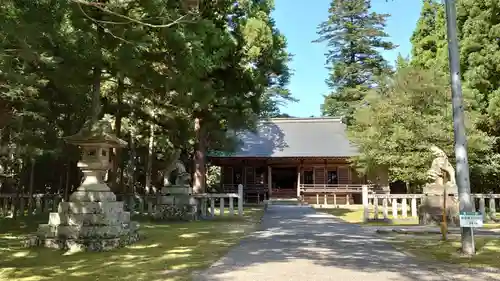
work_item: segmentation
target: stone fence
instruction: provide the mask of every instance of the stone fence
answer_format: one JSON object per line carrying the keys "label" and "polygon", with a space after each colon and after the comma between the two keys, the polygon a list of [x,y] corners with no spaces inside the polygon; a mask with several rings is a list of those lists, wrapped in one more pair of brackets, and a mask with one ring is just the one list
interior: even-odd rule
{"label": "stone fence", "polygon": [[[419,215],[418,210],[423,198],[427,196],[444,196],[442,195],[410,194],[380,194],[370,193],[366,187],[362,192],[363,216],[365,221],[369,220],[386,219],[403,219],[412,218],[417,219]],[[483,214],[485,221],[496,216],[496,212],[497,200],[500,200],[500,194],[471,194],[471,198],[475,210]],[[448,196],[459,196],[456,194],[451,194]]]}
{"label": "stone fence", "polygon": [[[58,194],[35,194],[31,195],[23,194],[10,194],[4,193],[0,195],[0,217],[14,217],[34,216],[40,214],[47,214],[51,212],[57,212],[59,203],[64,201],[62,196]],[[243,188],[238,188],[238,193],[210,193],[193,195],[196,199],[201,200],[202,206],[202,214],[206,216],[208,204],[210,204],[210,215],[215,217],[215,207],[216,201],[219,205],[219,211],[222,216],[226,208],[225,204],[227,200],[230,215],[234,215],[234,200],[237,199],[237,214],[241,216],[243,213]],[[123,201],[125,206],[125,210],[137,215],[153,215],[158,208],[165,204],[162,200],[163,195],[160,193],[148,195],[132,194],[116,194],[117,201]],[[176,205],[175,195],[169,203],[169,205]]]}
{"label": "stone fence", "polygon": [[207,206],[208,202],[210,202],[210,215],[215,217],[215,201],[219,199],[219,211],[221,216],[224,215],[225,207],[225,198],[229,199],[228,200],[229,208],[229,215],[234,215],[234,199],[237,199],[238,209],[238,215],[241,216],[243,215],[243,202],[244,200],[243,187],[240,183],[237,188],[238,193],[212,193],[196,194],[192,196],[201,201],[201,212],[203,216],[206,216]]}

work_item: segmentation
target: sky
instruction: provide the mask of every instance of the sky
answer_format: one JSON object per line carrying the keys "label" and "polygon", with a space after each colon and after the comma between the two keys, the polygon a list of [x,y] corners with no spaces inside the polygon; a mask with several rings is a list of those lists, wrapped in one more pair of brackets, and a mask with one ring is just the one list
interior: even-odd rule
{"label": "sky", "polygon": [[[290,66],[293,71],[289,87],[292,93],[300,102],[290,103],[282,107],[281,111],[296,117],[320,116],[320,106],[329,90],[325,83],[328,73],[325,67],[325,44],[311,42],[318,38],[317,31],[317,26],[328,18],[328,10],[331,0],[275,0],[275,9],[273,16],[279,29],[287,38],[288,50],[293,56]],[[418,20],[422,3],[422,0],[372,0],[372,10],[378,13],[391,14],[387,21],[386,31],[390,36],[390,41],[399,46],[394,50],[383,52],[384,57],[393,64],[399,53],[406,57],[411,51],[410,38]]]}

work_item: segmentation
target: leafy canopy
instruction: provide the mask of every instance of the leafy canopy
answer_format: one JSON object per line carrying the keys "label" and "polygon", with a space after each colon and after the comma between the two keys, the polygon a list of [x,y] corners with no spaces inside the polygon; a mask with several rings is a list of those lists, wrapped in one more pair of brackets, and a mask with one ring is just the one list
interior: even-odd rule
{"label": "leafy canopy", "polygon": [[[354,159],[355,164],[362,172],[369,173],[381,166],[389,167],[389,178],[394,181],[399,180],[415,183],[423,183],[426,179],[426,172],[429,168],[431,161],[430,146],[435,145],[444,150],[450,158],[453,154],[453,127],[451,103],[451,96],[447,78],[434,71],[411,67],[404,67],[398,71],[387,88],[377,91],[370,91],[366,97],[366,105],[356,111],[352,125],[348,127],[348,132],[352,141],[359,146],[361,154]],[[491,169],[495,169],[496,165],[493,161],[486,161],[494,140],[476,127],[475,122],[479,117],[469,93],[465,93],[465,100],[466,122],[470,164],[475,168],[480,167],[485,173],[489,163]]]}

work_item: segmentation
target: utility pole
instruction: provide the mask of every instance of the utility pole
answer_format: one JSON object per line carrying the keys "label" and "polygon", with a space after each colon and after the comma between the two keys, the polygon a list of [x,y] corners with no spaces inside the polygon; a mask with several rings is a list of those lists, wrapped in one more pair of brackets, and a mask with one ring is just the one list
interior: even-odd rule
{"label": "utility pole", "polygon": [[[448,46],[450,75],[451,81],[454,131],[455,151],[457,172],[456,173],[456,179],[459,195],[460,212],[474,212],[471,200],[470,182],[467,149],[467,141],[465,131],[464,116],[463,99],[461,82],[460,77],[460,65],[457,33],[456,10],[455,0],[444,0],[446,9]],[[461,231],[462,253],[466,255],[473,255],[475,252],[473,233],[471,227],[462,227]]]}

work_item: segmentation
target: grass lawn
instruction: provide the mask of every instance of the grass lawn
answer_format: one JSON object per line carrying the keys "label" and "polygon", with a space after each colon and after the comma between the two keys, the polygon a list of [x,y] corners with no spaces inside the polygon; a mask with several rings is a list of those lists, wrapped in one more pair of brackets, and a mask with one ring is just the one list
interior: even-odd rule
{"label": "grass lawn", "polygon": [[144,280],[152,281],[179,280],[189,280],[192,272],[207,267],[227,252],[230,247],[238,242],[244,236],[254,230],[263,214],[263,208],[251,207],[245,207],[244,218],[223,216],[207,221],[168,223],[155,223],[144,217],[135,217],[141,224],[140,232],[144,238],[138,242],[127,247],[109,252],[97,253],[89,252],[66,255],[61,251],[42,248],[23,248],[19,246],[23,236],[36,230],[38,223],[46,223],[48,219],[47,215],[34,218],[14,220],[10,219],[0,219],[0,281],[27,281],[50,280],[92,281],[125,280],[135,281]]}
{"label": "grass lawn", "polygon": [[484,223],[482,228],[489,229],[500,229],[500,223]]}
{"label": "grass lawn", "polygon": [[[418,218],[413,218],[409,217],[404,219],[400,217],[394,220],[391,210],[388,215],[389,222],[379,221],[370,221],[366,223],[363,223],[363,209],[336,208],[328,209],[318,208],[317,211],[320,212],[325,212],[333,215],[347,222],[352,223],[365,225],[370,226],[388,226],[392,225],[397,226],[405,226],[418,225]],[[485,223],[482,228],[489,229],[500,229],[500,223]],[[383,213],[380,209],[378,218],[383,219]],[[373,210],[371,210],[370,218],[374,218]]]}
{"label": "grass lawn", "polygon": [[440,235],[420,235],[416,237],[401,235],[394,235],[394,240],[391,240],[396,247],[403,249],[419,258],[429,259],[442,261],[455,264],[459,264],[471,267],[493,267],[500,268],[500,264],[498,261],[500,258],[500,239],[497,238],[475,237],[477,254],[471,258],[467,257],[463,257],[459,255],[459,250],[461,246],[459,235],[454,235],[449,237],[449,241],[440,241]]}
{"label": "grass lawn", "polygon": [[[340,208],[324,209],[320,208],[322,209],[317,209],[318,212],[325,212],[333,215],[347,222],[352,223],[372,226],[401,225],[418,225],[418,218],[408,218],[404,219],[400,218],[394,220],[394,219],[389,211],[388,218],[391,222],[382,222],[384,221],[377,222],[371,222],[363,223],[363,208],[358,209]],[[382,219],[383,217],[383,213],[381,210],[379,213],[379,218]],[[374,217],[373,213],[371,213],[370,218]]]}

